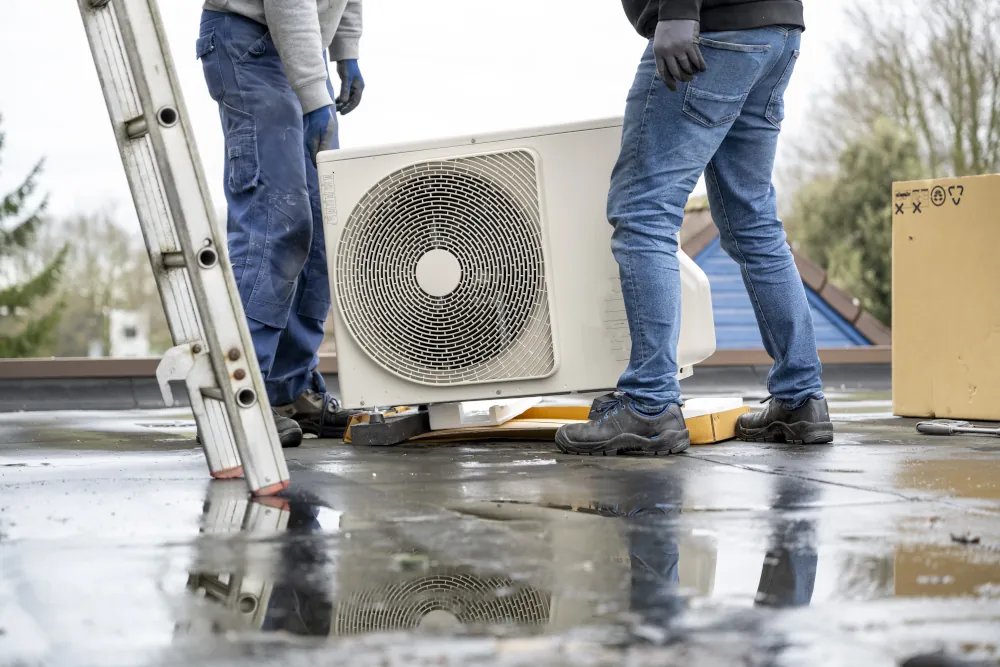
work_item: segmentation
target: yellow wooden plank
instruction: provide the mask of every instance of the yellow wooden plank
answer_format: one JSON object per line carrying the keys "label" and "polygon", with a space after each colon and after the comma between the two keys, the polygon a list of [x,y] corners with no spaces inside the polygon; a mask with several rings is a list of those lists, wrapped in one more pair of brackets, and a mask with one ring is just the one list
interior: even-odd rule
{"label": "yellow wooden plank", "polygon": [[[502,425],[454,429],[431,432],[412,439],[423,443],[488,440],[553,440],[558,429],[564,425],[585,421],[590,408],[582,407],[583,419],[579,418],[580,409],[561,407],[532,408],[522,416]],[[732,410],[688,419],[687,423],[693,445],[715,444],[735,437],[735,425],[739,416],[750,411],[747,406]],[[578,418],[562,418],[565,414],[573,415]]]}
{"label": "yellow wooden plank", "polygon": [[[585,421],[589,414],[590,406],[543,406],[529,409],[519,417],[499,426],[472,427],[435,431],[415,437],[411,441],[426,443],[440,443],[464,441],[499,440],[530,440],[543,441],[554,440],[557,430],[563,425]],[[735,425],[739,416],[750,412],[748,406],[735,409],[696,417],[685,420],[691,435],[692,445],[706,445],[721,442],[735,438]],[[368,414],[361,414],[352,418],[350,425],[368,422]],[[397,408],[385,414],[396,414],[406,412],[411,408]],[[351,444],[350,426],[344,438],[345,443]]]}
{"label": "yellow wooden plank", "polygon": [[591,407],[590,405],[584,405],[582,406],[538,406],[531,408],[519,416],[517,420],[528,419],[526,420],[543,419],[578,421],[587,421]]}

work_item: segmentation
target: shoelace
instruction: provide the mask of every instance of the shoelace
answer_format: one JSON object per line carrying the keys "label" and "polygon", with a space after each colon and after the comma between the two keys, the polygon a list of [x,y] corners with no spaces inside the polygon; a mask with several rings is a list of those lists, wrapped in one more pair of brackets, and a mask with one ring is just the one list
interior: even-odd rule
{"label": "shoelace", "polygon": [[331,427],[334,427],[333,418],[339,411],[340,407],[339,403],[329,392],[323,392],[322,407],[319,422],[319,429],[322,434],[328,418],[331,420]]}
{"label": "shoelace", "polygon": [[607,420],[610,417],[619,413],[620,409],[624,406],[624,395],[618,395],[614,402],[608,403],[603,409],[600,417],[596,423],[600,424]]}

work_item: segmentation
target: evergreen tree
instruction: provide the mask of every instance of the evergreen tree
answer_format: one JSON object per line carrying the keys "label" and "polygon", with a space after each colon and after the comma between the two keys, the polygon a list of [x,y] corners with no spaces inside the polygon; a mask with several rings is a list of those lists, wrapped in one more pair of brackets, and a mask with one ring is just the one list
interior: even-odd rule
{"label": "evergreen tree", "polygon": [[[61,315],[61,303],[51,304],[51,297],[55,294],[68,248],[64,246],[52,260],[36,268],[31,260],[33,244],[40,227],[46,223],[42,215],[48,202],[46,198],[32,208],[29,203],[37,188],[37,180],[44,162],[39,161],[17,188],[5,195],[0,202],[0,358],[36,356],[52,336]],[[0,129],[0,155],[4,146],[5,135]]]}

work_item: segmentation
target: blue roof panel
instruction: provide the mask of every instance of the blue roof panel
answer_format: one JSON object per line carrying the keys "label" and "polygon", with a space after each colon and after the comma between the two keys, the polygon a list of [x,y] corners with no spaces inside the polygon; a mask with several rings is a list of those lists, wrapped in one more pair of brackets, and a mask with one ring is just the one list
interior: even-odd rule
{"label": "blue roof panel", "polygon": [[[717,349],[764,349],[752,305],[744,285],[739,265],[722,250],[719,239],[715,238],[694,260],[710,278],[717,343]],[[813,290],[806,285],[807,296],[812,312],[818,347],[823,348],[839,348],[865,346],[871,345],[857,330],[829,305]]]}

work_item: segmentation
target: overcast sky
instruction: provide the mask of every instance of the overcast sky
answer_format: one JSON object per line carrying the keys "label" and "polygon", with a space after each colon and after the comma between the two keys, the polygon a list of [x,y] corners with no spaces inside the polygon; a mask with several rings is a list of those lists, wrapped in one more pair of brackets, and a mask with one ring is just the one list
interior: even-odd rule
{"label": "overcast sky", "polygon": [[[625,20],[618,0],[506,0],[500,3],[477,0],[367,0],[360,63],[367,85],[361,107],[342,121],[341,145],[349,147],[565,122],[620,115],[644,43]],[[0,39],[0,108],[8,143],[0,159],[0,192],[9,191],[41,156],[47,160],[41,187],[51,195],[51,213],[64,216],[115,205],[119,219],[137,230],[128,189],[76,4],[70,0],[1,0]],[[202,4],[196,0],[161,0],[160,7],[217,210],[225,204],[222,189],[222,140],[216,104],[208,97],[199,62],[193,56]],[[802,53],[787,99],[786,141],[801,140],[813,97],[824,89],[834,72],[830,51],[844,29],[844,10],[849,0],[806,0],[807,21]]]}

